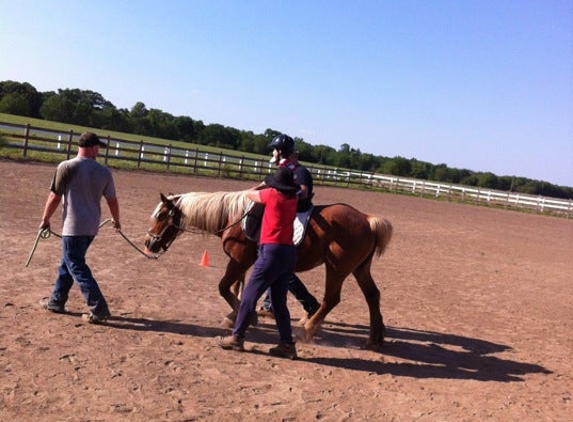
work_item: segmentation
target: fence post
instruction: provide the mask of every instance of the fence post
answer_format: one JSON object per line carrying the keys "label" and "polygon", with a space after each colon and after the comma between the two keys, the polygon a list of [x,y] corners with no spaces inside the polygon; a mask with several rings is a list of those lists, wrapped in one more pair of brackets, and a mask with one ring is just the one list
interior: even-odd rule
{"label": "fence post", "polygon": [[242,179],[242,174],[243,166],[244,156],[241,156],[240,160],[239,161],[239,178]]}
{"label": "fence post", "polygon": [[105,158],[104,162],[107,167],[108,161],[109,151],[111,139],[110,135],[108,135],[107,138],[107,146],[105,154]]}
{"label": "fence post", "polygon": [[170,163],[171,155],[172,145],[171,144],[166,148],[166,152],[167,170],[168,172],[170,168]]}
{"label": "fence post", "polygon": [[23,153],[23,157],[26,157],[27,153],[28,145],[29,141],[30,125],[28,122],[26,125],[24,137],[24,144]]}
{"label": "fence post", "polygon": [[144,149],[143,140],[140,140],[140,145],[138,157],[137,163],[137,167],[140,168],[141,162],[143,160],[144,154]]}
{"label": "fence post", "polygon": [[222,165],[223,153],[221,149],[218,164],[218,177],[222,176],[221,175],[221,167]]}
{"label": "fence post", "polygon": [[194,160],[193,169],[193,173],[196,173],[197,169],[197,160],[198,150],[196,146],[194,153]]}
{"label": "fence post", "polygon": [[66,155],[67,159],[70,159],[71,153],[71,148],[73,141],[73,130],[70,130],[68,138],[68,142]]}
{"label": "fence post", "polygon": [[544,212],[545,202],[545,198],[540,196],[538,198],[538,204],[539,212],[543,213]]}

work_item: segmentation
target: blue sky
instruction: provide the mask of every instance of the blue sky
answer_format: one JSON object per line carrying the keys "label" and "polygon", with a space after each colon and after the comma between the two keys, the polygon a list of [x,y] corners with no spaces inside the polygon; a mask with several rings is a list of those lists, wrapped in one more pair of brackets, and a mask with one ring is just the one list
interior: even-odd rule
{"label": "blue sky", "polygon": [[338,149],[344,142],[364,153],[391,157],[401,156],[457,168],[519,176],[573,187],[573,0],[444,0],[218,1],[129,1],[125,0],[71,1],[0,0],[0,79],[28,82],[41,92],[73,87],[98,92],[119,108],[130,108],[139,101],[165,112],[260,133],[271,127],[316,145],[323,144]]}

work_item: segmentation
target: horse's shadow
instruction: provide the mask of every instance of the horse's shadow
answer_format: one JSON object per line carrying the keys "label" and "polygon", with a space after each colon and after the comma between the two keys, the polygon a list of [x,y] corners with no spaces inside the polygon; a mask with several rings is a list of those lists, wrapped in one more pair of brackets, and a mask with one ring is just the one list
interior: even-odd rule
{"label": "horse's shadow", "polygon": [[[302,358],[306,362],[372,373],[417,378],[467,379],[482,381],[495,381],[506,382],[523,381],[523,375],[535,373],[550,374],[549,370],[539,365],[505,359],[494,355],[509,350],[509,346],[469,337],[397,327],[387,327],[386,341],[378,359],[358,358],[354,352],[349,358],[318,357]],[[149,319],[118,316],[109,320],[106,325],[120,329],[160,332],[211,338],[229,334],[229,330],[224,328],[200,326],[173,321],[158,321]],[[317,346],[344,348],[358,351],[366,342],[369,332],[369,326],[326,322],[312,343]],[[248,340],[255,343],[274,344],[278,338],[275,325],[259,321],[258,326],[249,330]],[[390,356],[397,360],[388,361]],[[292,329],[296,332],[294,320]]]}
{"label": "horse's shadow", "polygon": [[[506,382],[523,380],[522,376],[532,373],[548,374],[552,372],[539,365],[505,359],[495,356],[495,354],[510,350],[510,346],[479,339],[435,332],[396,327],[387,327],[386,342],[381,352],[384,357],[392,356],[397,359],[392,361],[383,358],[379,361],[339,358],[324,358],[316,357],[308,360],[317,363],[381,374],[419,378],[469,379],[483,381],[497,381]],[[343,323],[325,323],[316,342],[338,347],[356,347],[364,344],[369,332],[369,326],[341,324]]]}

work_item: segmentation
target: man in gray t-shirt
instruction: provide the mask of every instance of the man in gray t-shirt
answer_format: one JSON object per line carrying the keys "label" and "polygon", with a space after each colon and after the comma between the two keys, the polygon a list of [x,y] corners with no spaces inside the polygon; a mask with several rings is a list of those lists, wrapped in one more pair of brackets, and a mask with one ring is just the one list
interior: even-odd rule
{"label": "man in gray t-shirt", "polygon": [[101,217],[100,203],[102,196],[106,199],[116,230],[120,230],[119,205],[117,200],[113,178],[110,170],[96,162],[100,147],[108,147],[94,133],[86,132],[80,137],[77,157],[60,163],[54,175],[45,207],[40,228],[50,230],[50,219],[63,199],[62,258],[53,292],[48,300],[43,301],[44,307],[51,312],[65,313],[65,304],[74,281],[78,284],[90,310],[84,317],[89,323],[101,323],[111,316],[107,303],[85,260],[85,256],[88,249],[98,231]]}

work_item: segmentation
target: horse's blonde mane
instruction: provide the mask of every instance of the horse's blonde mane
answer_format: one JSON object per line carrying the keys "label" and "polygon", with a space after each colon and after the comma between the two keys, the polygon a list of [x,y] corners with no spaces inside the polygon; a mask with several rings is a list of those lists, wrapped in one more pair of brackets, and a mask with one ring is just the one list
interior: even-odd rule
{"label": "horse's blonde mane", "polygon": [[218,231],[240,219],[244,214],[250,202],[244,191],[239,191],[235,192],[192,192],[174,196],[173,198],[176,202],[177,207],[182,211],[183,217],[181,223],[184,229],[196,228],[210,233],[214,233]]}

